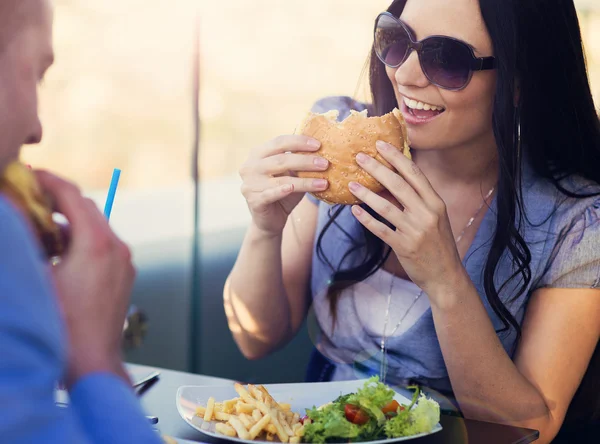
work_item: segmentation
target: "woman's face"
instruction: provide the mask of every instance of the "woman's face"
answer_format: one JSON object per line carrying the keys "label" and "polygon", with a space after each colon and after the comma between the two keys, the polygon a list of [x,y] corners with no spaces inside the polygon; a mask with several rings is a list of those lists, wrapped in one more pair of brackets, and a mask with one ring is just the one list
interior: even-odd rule
{"label": "woman's face", "polygon": [[[448,91],[431,84],[424,74],[419,63],[417,53],[413,51],[405,62],[398,68],[386,68],[387,74],[393,86],[399,107],[406,119],[412,147],[418,150],[441,149],[465,146],[471,144],[485,143],[493,140],[492,123],[492,112],[496,80],[496,74],[494,70],[474,72],[470,83],[461,91]],[[408,0],[400,18],[413,29],[418,41],[435,34],[457,38],[471,45],[474,49],[476,57],[493,56],[492,42],[482,18],[478,0]],[[428,105],[438,107],[441,111],[425,113],[411,110],[411,106],[415,108],[415,102],[421,102]]]}

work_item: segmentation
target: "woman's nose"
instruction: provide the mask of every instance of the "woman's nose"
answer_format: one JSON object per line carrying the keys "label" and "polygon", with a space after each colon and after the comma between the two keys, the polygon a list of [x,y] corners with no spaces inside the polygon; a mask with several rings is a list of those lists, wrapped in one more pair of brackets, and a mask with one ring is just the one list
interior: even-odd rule
{"label": "woman's nose", "polygon": [[423,88],[429,85],[430,82],[424,74],[420,65],[417,52],[413,50],[404,63],[398,67],[394,76],[396,81],[399,85],[408,86],[419,87]]}

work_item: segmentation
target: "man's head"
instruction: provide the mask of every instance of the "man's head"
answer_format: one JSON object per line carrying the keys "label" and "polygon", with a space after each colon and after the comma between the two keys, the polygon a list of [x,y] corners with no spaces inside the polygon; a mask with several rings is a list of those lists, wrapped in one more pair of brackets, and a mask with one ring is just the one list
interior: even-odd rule
{"label": "man's head", "polygon": [[10,162],[18,158],[21,145],[39,143],[42,137],[42,127],[38,114],[38,87],[54,58],[52,42],[52,11],[51,0],[0,0],[0,172]]}

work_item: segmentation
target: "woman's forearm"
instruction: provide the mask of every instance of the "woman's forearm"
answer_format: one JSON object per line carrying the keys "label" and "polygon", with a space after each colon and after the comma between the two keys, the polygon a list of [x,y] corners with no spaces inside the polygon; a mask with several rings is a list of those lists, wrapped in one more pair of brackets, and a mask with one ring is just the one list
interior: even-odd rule
{"label": "woman's forearm", "polygon": [[283,282],[281,246],[282,236],[275,236],[263,232],[252,224],[248,230],[234,267],[228,278],[224,291],[224,303],[230,329],[238,345],[245,356],[251,359],[264,356],[275,348],[291,334],[290,307]]}
{"label": "woman's forearm", "polygon": [[437,335],[448,371],[454,393],[463,413],[467,417],[486,421],[499,422],[531,427],[540,430],[550,427],[552,420],[550,410],[541,394],[520,372],[504,349],[478,293],[465,271],[457,286],[451,290],[444,290],[442,294],[430,295],[433,316]]}

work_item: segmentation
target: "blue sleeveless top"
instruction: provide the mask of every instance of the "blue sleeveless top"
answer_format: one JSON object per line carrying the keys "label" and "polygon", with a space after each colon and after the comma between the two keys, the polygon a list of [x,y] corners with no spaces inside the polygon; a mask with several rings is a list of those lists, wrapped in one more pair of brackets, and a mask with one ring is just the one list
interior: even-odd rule
{"label": "blue sleeveless top", "polygon": [[[372,316],[383,316],[384,307],[375,308],[367,303],[357,303],[360,297],[369,298],[369,285],[354,284],[351,293],[338,303],[337,320],[334,329],[326,293],[335,270],[327,263],[346,269],[361,263],[365,253],[361,249],[347,254],[355,239],[362,240],[363,230],[346,206],[324,235],[321,245],[328,261],[324,261],[316,253],[317,240],[335,208],[310,197],[318,207],[318,223],[313,254],[310,288],[313,304],[308,323],[309,333],[315,346],[307,374],[307,381],[319,381],[337,379],[362,378],[379,373],[381,358],[379,347],[381,337],[373,327]],[[531,280],[525,292],[513,301],[520,284],[520,279],[513,279],[502,290],[500,298],[518,323],[522,324],[529,296],[537,289],[545,287],[570,288],[600,288],[600,197],[570,198],[559,192],[553,184],[535,174],[528,164],[523,166],[523,200],[525,212],[524,223],[521,232],[531,252]],[[431,310],[426,308],[407,330],[387,339],[387,383],[400,385],[415,383],[451,395],[451,384],[435,331]],[[483,286],[484,270],[496,226],[496,202],[494,198],[463,261],[465,267],[478,292],[496,330],[502,329],[503,325],[488,303]],[[351,109],[362,110],[367,107],[347,97],[328,97],[314,104],[313,112],[325,112],[335,108],[340,111],[340,121],[348,116]],[[566,189],[582,194],[600,192],[598,184],[575,177],[566,179],[563,184]],[[495,282],[498,289],[514,272],[510,255],[505,252],[496,271]],[[512,329],[498,335],[507,353],[512,357],[516,347],[516,332]],[[392,291],[393,297],[413,297],[406,294],[400,296]]]}

